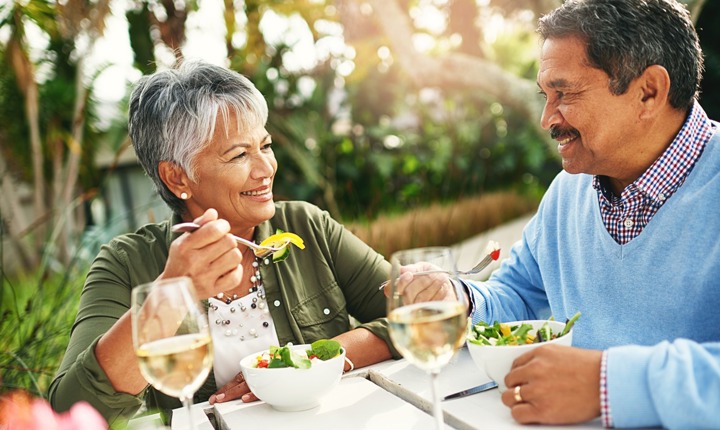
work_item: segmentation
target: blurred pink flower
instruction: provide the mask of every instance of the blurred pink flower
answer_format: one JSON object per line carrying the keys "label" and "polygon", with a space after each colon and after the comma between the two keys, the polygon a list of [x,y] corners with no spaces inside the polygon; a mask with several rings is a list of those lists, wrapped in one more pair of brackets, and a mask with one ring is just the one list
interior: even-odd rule
{"label": "blurred pink flower", "polygon": [[69,411],[62,413],[55,413],[47,401],[43,399],[33,399],[25,392],[14,392],[0,398],[0,430],[104,430],[108,429],[107,423],[97,411],[86,402],[79,402],[72,406]]}

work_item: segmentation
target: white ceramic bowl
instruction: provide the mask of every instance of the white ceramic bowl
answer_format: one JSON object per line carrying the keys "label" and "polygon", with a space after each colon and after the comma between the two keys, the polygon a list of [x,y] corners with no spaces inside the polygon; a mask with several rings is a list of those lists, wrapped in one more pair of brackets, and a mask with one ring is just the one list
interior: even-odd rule
{"label": "white ceramic bowl", "polygon": [[[343,374],[345,351],[343,348],[340,355],[327,361],[313,360],[310,369],[284,368],[260,368],[252,367],[256,361],[256,357],[266,351],[260,351],[245,357],[240,362],[241,370],[250,389],[259,399],[264,401],[275,409],[281,411],[300,411],[310,409],[319,405],[322,396],[330,392],[339,382]],[[292,350],[300,350],[304,351],[310,349],[309,344],[291,346]]]}
{"label": "white ceramic bowl", "polygon": [[[501,392],[506,391],[504,380],[511,367],[514,360],[521,355],[539,346],[552,344],[570,346],[572,342],[573,328],[568,333],[551,341],[545,342],[522,345],[506,345],[500,346],[484,345],[480,345],[467,341],[468,349],[473,360],[478,367],[486,372],[488,376],[496,382]],[[506,323],[513,326],[528,323],[532,325],[535,330],[539,329],[545,322],[549,323],[553,333],[559,333],[565,328],[565,323],[557,321],[535,320],[530,320],[526,321],[516,321]]]}

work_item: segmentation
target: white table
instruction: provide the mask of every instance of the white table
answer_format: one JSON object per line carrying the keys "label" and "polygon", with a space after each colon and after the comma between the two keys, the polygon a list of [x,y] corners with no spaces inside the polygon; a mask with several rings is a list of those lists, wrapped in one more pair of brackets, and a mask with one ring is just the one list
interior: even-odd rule
{"label": "white table", "polygon": [[[278,428],[273,425],[288,425],[294,429],[310,429],[315,430],[324,428],[347,429],[433,429],[430,380],[428,375],[404,360],[391,360],[351,372],[344,376],[339,385],[323,399],[319,407],[307,411],[295,412],[278,412],[263,402],[243,403],[238,400],[212,406],[207,403],[195,405],[194,420],[201,430],[210,430],[214,428],[207,417],[208,413],[216,415],[219,430],[232,430],[261,428]],[[457,429],[527,430],[531,427],[518,424],[512,419],[509,409],[501,403],[499,390],[495,389],[481,393],[443,402],[442,406],[447,427]],[[463,348],[440,375],[440,393],[446,395],[481,384],[490,380],[472,361],[467,349]],[[188,424],[183,408],[173,411],[174,416],[172,430],[187,430]],[[602,427],[599,419],[580,425],[573,425],[572,429],[598,429]],[[567,430],[568,427],[542,426],[543,430]]]}
{"label": "white table", "polygon": [[433,417],[386,391],[361,375],[343,378],[338,386],[323,399],[319,407],[305,411],[293,412],[279,412],[263,402],[258,402],[246,404],[234,402],[222,405],[218,404],[215,409],[221,418],[220,430],[250,429],[280,429],[285,428],[315,430],[322,429],[364,429],[371,430],[389,428],[392,422],[392,429],[428,429],[433,427]]}
{"label": "white table", "polygon": [[[501,430],[520,429],[529,430],[528,426],[519,424],[512,419],[509,408],[502,404],[499,390],[494,389],[458,399],[449,400],[442,403],[446,423],[456,429],[486,429]],[[429,375],[403,360],[398,361],[388,361],[369,367],[369,378],[377,384],[431,415],[432,411],[431,400],[432,396]],[[490,378],[474,364],[466,347],[459,351],[450,364],[441,371],[439,384],[441,397],[488,382]],[[572,429],[598,429],[603,428],[599,419],[580,425],[573,425]],[[542,426],[542,430],[567,430],[568,426]]]}

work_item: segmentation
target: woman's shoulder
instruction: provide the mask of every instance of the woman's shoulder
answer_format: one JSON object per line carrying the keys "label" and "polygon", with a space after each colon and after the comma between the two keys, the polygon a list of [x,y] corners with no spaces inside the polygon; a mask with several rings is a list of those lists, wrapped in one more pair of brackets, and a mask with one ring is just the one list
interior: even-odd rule
{"label": "woman's shoulder", "polygon": [[149,223],[142,226],[133,232],[127,232],[116,236],[108,242],[107,246],[112,249],[136,250],[145,249],[159,246],[166,249],[171,239],[170,225],[172,220],[168,219],[161,222],[155,223]]}
{"label": "woman's shoulder", "polygon": [[282,201],[275,203],[276,211],[274,219],[278,220],[282,219],[292,221],[312,219],[318,219],[330,216],[326,211],[311,203],[303,201]]}
{"label": "woman's shoulder", "polygon": [[[170,240],[170,219],[159,223],[147,224],[134,231],[118,235],[101,247],[93,262],[88,278],[100,277],[96,279],[106,280],[115,277],[118,282],[128,285],[135,285],[155,279],[162,271],[167,258]],[[113,275],[108,277],[108,272]]]}
{"label": "woman's shoulder", "polygon": [[300,201],[283,201],[281,202],[276,202],[276,210],[275,214],[268,224],[272,231],[264,231],[260,234],[272,234],[278,229],[293,232],[302,236],[324,235],[336,230],[340,224],[332,218],[328,212],[311,203]]}
{"label": "woman's shoulder", "polygon": [[287,201],[279,201],[275,202],[276,209],[284,213],[300,213],[304,212],[309,213],[316,213],[325,212],[317,206],[309,202],[304,201],[292,200]]}

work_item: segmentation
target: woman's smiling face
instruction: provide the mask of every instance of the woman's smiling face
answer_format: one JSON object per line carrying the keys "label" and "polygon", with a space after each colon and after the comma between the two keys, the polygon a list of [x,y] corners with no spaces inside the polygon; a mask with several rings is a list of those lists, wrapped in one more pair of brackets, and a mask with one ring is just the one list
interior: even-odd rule
{"label": "woman's smiling face", "polygon": [[239,132],[236,122],[235,116],[230,114],[227,126],[219,115],[212,141],[199,153],[194,162],[197,182],[191,185],[192,199],[188,201],[188,208],[193,216],[198,216],[209,208],[214,208],[219,212],[219,217],[227,220],[236,234],[241,234],[245,231],[271,218],[275,212],[272,189],[274,176],[277,170],[277,162],[273,153],[271,137],[263,125]]}
{"label": "woman's smiling face", "polygon": [[547,99],[541,121],[542,128],[551,131],[551,137],[558,141],[558,150],[563,162],[563,168],[570,173],[585,173],[620,178],[627,174],[627,162],[633,158],[633,151],[638,149],[633,145],[640,131],[637,120],[639,104],[633,82],[625,94],[617,95],[612,94],[609,87],[609,77],[603,70],[591,67],[587,59],[585,45],[580,38],[570,36],[561,38],[551,38],[544,41],[537,81],[540,91]]}

